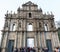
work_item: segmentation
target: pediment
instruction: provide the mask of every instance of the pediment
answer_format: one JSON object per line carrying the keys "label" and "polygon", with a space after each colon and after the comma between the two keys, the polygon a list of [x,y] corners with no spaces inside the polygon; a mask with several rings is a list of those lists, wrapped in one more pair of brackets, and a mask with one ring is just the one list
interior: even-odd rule
{"label": "pediment", "polygon": [[37,6],[37,4],[35,4],[30,1],[28,1],[28,2],[22,5],[23,6],[28,5],[32,5]]}

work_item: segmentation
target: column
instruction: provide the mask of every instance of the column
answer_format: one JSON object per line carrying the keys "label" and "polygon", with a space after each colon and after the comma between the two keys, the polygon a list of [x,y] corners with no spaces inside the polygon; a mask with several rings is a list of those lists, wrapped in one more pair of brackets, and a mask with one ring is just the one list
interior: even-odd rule
{"label": "column", "polygon": [[26,47],[26,32],[24,32],[23,37],[23,47]]}
{"label": "column", "polygon": [[40,32],[38,32],[38,45],[39,43],[38,48],[39,52],[41,52],[41,48],[40,50],[41,45],[40,42],[41,44],[40,39]]}
{"label": "column", "polygon": [[8,32],[6,32],[3,36],[2,44],[1,49],[2,47],[2,52],[4,51],[5,52],[5,49],[7,52],[6,46],[7,42],[7,38]]}
{"label": "column", "polygon": [[38,42],[37,39],[38,41],[37,36],[38,35],[36,31],[35,34],[35,44],[36,52],[38,52]]}

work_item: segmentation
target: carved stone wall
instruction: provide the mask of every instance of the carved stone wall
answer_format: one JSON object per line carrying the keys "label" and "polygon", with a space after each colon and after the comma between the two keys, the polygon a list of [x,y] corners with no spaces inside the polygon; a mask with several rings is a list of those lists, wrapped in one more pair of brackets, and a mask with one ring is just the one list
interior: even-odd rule
{"label": "carved stone wall", "polygon": [[[36,52],[40,51],[38,52],[40,52],[42,48],[47,47],[46,42],[46,40],[51,40],[51,41],[52,46],[51,44],[52,48],[53,51],[54,47],[58,47],[59,45],[59,41],[57,32],[54,21],[54,16],[55,15],[51,14],[46,15],[48,14],[43,14],[43,13],[42,9],[38,9],[38,5],[35,4],[29,1],[29,2],[26,3],[22,5],[22,8],[18,8],[17,13],[12,14],[8,14],[8,12],[5,16],[5,23],[2,36],[2,45],[1,43],[2,52],[8,52],[8,48],[9,50],[8,46],[9,40],[14,40],[14,46],[13,44],[14,48],[18,47],[16,48],[27,47],[27,38],[33,38],[34,40],[34,46],[36,50]],[[27,29],[28,23],[31,24],[32,24],[33,28],[33,30],[32,31],[28,31]],[[29,13],[32,13],[30,15],[32,16],[30,17],[29,18]],[[15,29],[15,30],[12,29],[16,28]],[[46,27],[47,30],[45,30]],[[45,27],[44,25],[45,23]]]}

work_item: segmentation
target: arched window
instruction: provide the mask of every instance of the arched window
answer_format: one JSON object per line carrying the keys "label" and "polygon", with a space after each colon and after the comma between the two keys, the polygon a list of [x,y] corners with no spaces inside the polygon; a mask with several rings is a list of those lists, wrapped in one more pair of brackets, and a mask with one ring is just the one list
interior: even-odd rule
{"label": "arched window", "polygon": [[10,31],[15,31],[16,29],[16,23],[12,23],[10,27]]}
{"label": "arched window", "polygon": [[28,23],[27,26],[27,31],[33,31],[33,27],[32,23]]}
{"label": "arched window", "polygon": [[47,24],[44,24],[44,30],[47,31],[48,31],[48,27]]}
{"label": "arched window", "polygon": [[12,29],[12,31],[15,31],[16,29],[16,24],[13,24]]}
{"label": "arched window", "polygon": [[29,17],[31,17],[31,13],[29,13]]}

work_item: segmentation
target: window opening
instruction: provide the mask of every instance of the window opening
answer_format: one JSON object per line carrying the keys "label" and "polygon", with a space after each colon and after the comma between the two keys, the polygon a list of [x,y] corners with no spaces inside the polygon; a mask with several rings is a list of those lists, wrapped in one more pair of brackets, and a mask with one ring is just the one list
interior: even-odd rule
{"label": "window opening", "polygon": [[27,26],[27,30],[29,31],[33,31],[33,26],[30,22]]}
{"label": "window opening", "polygon": [[14,32],[16,29],[16,25],[14,23],[12,29]]}
{"label": "window opening", "polygon": [[11,25],[10,30],[13,31],[17,30],[16,29],[16,24],[14,23],[12,24]]}
{"label": "window opening", "polygon": [[31,17],[31,13],[29,13],[29,17]]}
{"label": "window opening", "polygon": [[49,31],[48,30],[47,24],[44,24],[44,27],[45,31]]}

